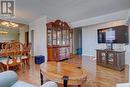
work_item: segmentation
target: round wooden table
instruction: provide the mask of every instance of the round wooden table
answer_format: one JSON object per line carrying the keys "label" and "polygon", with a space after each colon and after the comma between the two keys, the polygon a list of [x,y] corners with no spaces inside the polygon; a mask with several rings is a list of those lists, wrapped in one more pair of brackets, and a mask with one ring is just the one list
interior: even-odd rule
{"label": "round wooden table", "polygon": [[83,85],[86,83],[87,77],[87,71],[85,69],[77,67],[75,65],[67,63],[61,62],[47,62],[40,65],[40,70],[42,74],[46,79],[54,81],[58,83],[63,84],[64,76],[67,77],[68,77],[68,85],[77,85],[82,87],[86,87]]}

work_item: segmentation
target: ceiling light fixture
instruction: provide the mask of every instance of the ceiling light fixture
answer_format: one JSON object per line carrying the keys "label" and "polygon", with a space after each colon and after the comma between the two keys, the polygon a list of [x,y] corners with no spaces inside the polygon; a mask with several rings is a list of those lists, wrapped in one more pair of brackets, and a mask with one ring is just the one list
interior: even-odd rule
{"label": "ceiling light fixture", "polygon": [[10,22],[5,21],[1,22],[1,25],[8,27],[12,27],[15,28],[19,26],[19,25],[13,22]]}
{"label": "ceiling light fixture", "polygon": [[2,34],[8,34],[8,32],[6,31],[0,31],[0,34],[4,35]]}

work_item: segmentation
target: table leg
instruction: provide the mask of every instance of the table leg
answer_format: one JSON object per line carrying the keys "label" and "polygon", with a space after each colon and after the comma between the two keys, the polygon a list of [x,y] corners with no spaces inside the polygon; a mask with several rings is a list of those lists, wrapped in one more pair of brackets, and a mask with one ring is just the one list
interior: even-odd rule
{"label": "table leg", "polygon": [[86,87],[86,81],[85,79],[79,87]]}
{"label": "table leg", "polygon": [[0,62],[0,72],[3,72],[4,70],[3,66]]}
{"label": "table leg", "polygon": [[63,76],[63,81],[64,87],[67,87],[69,77],[67,76]]}
{"label": "table leg", "polygon": [[40,73],[41,85],[43,85],[43,76],[41,71],[40,69]]}

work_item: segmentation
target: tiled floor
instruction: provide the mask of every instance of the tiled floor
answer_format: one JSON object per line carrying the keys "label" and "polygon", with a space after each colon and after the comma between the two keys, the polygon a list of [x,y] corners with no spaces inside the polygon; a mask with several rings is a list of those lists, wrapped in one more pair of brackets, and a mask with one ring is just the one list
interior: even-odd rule
{"label": "tiled floor", "polygon": [[[121,71],[117,71],[110,69],[99,66],[96,65],[96,61],[95,58],[89,57],[85,57],[87,56],[81,57],[83,58],[76,56],[74,56],[74,57],[68,60],[63,61],[65,62],[72,63],[76,65],[78,68],[78,66],[82,66],[82,67],[87,69],[88,73],[88,79],[86,83],[86,87],[116,87],[116,83],[124,82],[128,82],[128,66],[125,67],[125,70]],[[37,85],[39,87],[40,85],[40,69],[39,65],[34,64],[34,60],[32,58],[31,62],[31,66],[30,69],[28,68],[25,69],[25,71],[19,71],[17,72],[19,76],[19,79],[24,81],[27,82]]]}

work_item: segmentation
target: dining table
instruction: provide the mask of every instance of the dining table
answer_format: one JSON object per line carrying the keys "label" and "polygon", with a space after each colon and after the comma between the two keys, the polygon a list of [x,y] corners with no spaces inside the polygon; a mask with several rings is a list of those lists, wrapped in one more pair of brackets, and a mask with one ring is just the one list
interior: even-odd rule
{"label": "dining table", "polygon": [[[14,52],[16,52],[16,51],[10,51],[6,52],[5,50],[0,50],[0,62],[1,64],[2,60],[8,59],[7,58],[8,55],[10,59],[11,58],[10,55],[13,55]],[[17,52],[17,54],[21,54],[21,52],[27,55],[28,53],[28,51],[17,51]]]}
{"label": "dining table", "polygon": [[0,51],[0,57],[5,56],[11,54],[15,52],[18,52],[20,55],[21,52],[25,54],[28,54],[28,51],[24,50],[26,51],[6,51],[8,52],[4,51]]}

